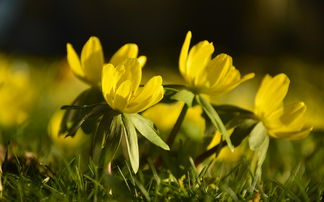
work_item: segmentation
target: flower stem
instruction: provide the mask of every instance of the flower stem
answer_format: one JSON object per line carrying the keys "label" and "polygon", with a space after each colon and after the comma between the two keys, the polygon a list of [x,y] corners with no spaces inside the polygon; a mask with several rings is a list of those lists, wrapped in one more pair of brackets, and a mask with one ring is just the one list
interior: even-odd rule
{"label": "flower stem", "polygon": [[[188,106],[189,105],[185,104],[184,105],[182,108],[178,118],[169,135],[166,142],[169,145],[170,149],[173,144],[177,134],[178,134],[179,131],[184,120],[186,114],[188,110]],[[161,167],[162,161],[161,156],[159,156],[155,164],[156,169]]]}
{"label": "flower stem", "polygon": [[197,157],[196,156],[195,162],[194,160],[196,166],[203,162],[206,159],[212,155],[216,153],[216,155],[218,154],[220,150],[223,146],[223,140],[221,143],[204,152]]}
{"label": "flower stem", "polygon": [[185,116],[188,110],[188,107],[185,103],[184,106],[183,106],[179,116],[176,122],[169,135],[167,139],[167,143],[170,147],[172,146],[177,134],[178,134],[179,131],[183,121],[184,121]]}

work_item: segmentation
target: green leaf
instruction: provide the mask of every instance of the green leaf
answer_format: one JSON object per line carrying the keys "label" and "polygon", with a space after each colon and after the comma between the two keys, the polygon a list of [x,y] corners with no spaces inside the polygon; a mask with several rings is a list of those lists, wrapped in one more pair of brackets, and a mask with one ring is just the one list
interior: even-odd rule
{"label": "green leaf", "polygon": [[231,138],[232,143],[235,147],[240,145],[243,140],[250,134],[252,130],[255,126],[257,124],[256,120],[252,119],[246,119],[241,121],[240,125],[237,126],[232,133]]}
{"label": "green leaf", "polygon": [[66,110],[70,110],[71,108],[71,110],[75,109],[73,110],[83,109],[92,108],[98,105],[106,105],[102,103],[95,103],[97,104],[82,105],[65,105],[61,106],[61,108],[59,109]]}
{"label": "green leaf", "polygon": [[86,90],[79,94],[76,99],[72,102],[72,105],[68,106],[63,106],[60,108],[66,110],[64,114],[62,119],[59,133],[61,134],[64,133],[69,130],[69,126],[74,125],[75,125],[88,113],[95,107],[100,103],[104,101],[100,88],[94,87]]}
{"label": "green leaf", "polygon": [[250,149],[254,151],[258,149],[262,144],[264,141],[268,136],[267,131],[262,122],[259,122],[252,130],[249,136],[249,145]]}
{"label": "green leaf", "polygon": [[214,109],[216,110],[227,129],[230,129],[235,127],[239,125],[244,121],[247,119],[253,120],[257,120],[253,112],[244,109],[236,106],[228,105],[213,105]]}
{"label": "green leaf", "polygon": [[163,87],[165,88],[169,88],[179,90],[181,90],[187,87],[185,85],[177,84],[164,84]]}
{"label": "green leaf", "polygon": [[197,94],[196,99],[197,103],[200,104],[207,115],[212,123],[219,132],[220,130],[220,132],[227,143],[228,146],[231,151],[234,151],[234,147],[231,142],[230,138],[222,121],[217,113],[210,103],[207,101],[202,97],[198,95]]}
{"label": "green leaf", "polygon": [[255,149],[257,157],[257,166],[255,171],[255,175],[251,188],[252,190],[250,191],[254,190],[255,187],[257,183],[261,178],[262,174],[262,166],[266,157],[266,156],[268,149],[270,139],[268,135],[263,139],[263,140],[257,149]]}
{"label": "green leaf", "polygon": [[[235,128],[230,137],[232,143],[234,147],[238,146],[249,134],[258,121],[253,112],[244,109],[236,106],[228,105],[213,105],[213,107],[217,113],[227,129]],[[210,144],[209,143],[213,137],[215,132],[215,128],[209,119],[208,115],[205,113],[201,114],[205,119],[206,124],[205,133],[205,140],[206,144]]]}
{"label": "green leaf", "polygon": [[182,101],[186,103],[189,106],[187,107],[191,107],[193,103],[193,100],[195,96],[192,92],[185,89],[184,89],[182,90],[181,90],[172,96],[171,98],[178,101]]}
{"label": "green leaf", "polygon": [[97,123],[99,118],[101,115],[102,114],[97,114],[99,115],[93,116],[84,121],[81,126],[82,131],[86,134],[90,134],[95,132],[97,127]]}
{"label": "green leaf", "polygon": [[107,106],[105,105],[101,105],[94,107],[91,111],[85,114],[78,122],[74,122],[72,126],[68,131],[68,135],[67,133],[66,137],[71,136],[73,137],[76,133],[79,128],[88,120],[94,117],[100,117],[105,110],[107,110]]}
{"label": "green leaf", "polygon": [[266,136],[263,141],[261,145],[260,146],[257,151],[258,155],[258,167],[262,168],[261,167],[266,157],[267,152],[269,144],[269,140],[270,140],[269,136]]}
{"label": "green leaf", "polygon": [[121,114],[117,114],[119,115],[115,115],[112,120],[110,125],[107,126],[110,127],[110,130],[104,133],[104,135],[102,139],[102,148],[104,148],[105,152],[104,163],[105,161],[104,165],[107,165],[108,162],[112,161],[117,152],[122,139],[123,123],[121,116]]}
{"label": "green leaf", "polygon": [[122,128],[123,130],[123,134],[125,138],[128,154],[132,168],[135,173],[137,173],[139,166],[139,153],[138,144],[137,133],[135,128],[133,124],[126,115],[123,114],[123,123],[124,123]]}
{"label": "green leaf", "polygon": [[91,150],[92,152],[95,147],[95,145],[100,139],[103,143],[104,141],[102,140],[106,140],[106,134],[110,133],[110,131],[109,131],[113,120],[114,114],[113,112],[109,110],[110,111],[105,112],[101,119],[97,128],[96,131],[91,138]]}
{"label": "green leaf", "polygon": [[242,114],[246,114],[250,116],[253,116],[253,112],[250,111],[237,106],[225,104],[223,105],[214,105],[214,107],[220,114],[224,112],[234,114],[238,113]]}
{"label": "green leaf", "polygon": [[159,102],[162,103],[174,103],[177,101],[173,99],[172,100],[172,96],[176,94],[178,91],[177,89],[164,87],[164,95],[161,101]]}
{"label": "green leaf", "polygon": [[160,138],[156,132],[153,127],[153,122],[149,120],[138,114],[128,114],[124,116],[126,116],[129,118],[137,130],[141,134],[147,139],[154,144],[166,150],[170,150],[169,146]]}

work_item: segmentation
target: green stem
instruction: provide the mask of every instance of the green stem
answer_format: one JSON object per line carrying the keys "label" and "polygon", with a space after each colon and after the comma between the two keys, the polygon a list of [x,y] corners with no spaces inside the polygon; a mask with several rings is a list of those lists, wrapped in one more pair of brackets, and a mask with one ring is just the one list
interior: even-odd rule
{"label": "green stem", "polygon": [[90,143],[91,145],[90,146],[89,157],[93,159],[94,159],[94,155],[95,145],[95,134],[93,134],[92,136],[91,134]]}
{"label": "green stem", "polygon": [[167,142],[166,143],[171,147],[173,144],[176,137],[176,135],[177,135],[184,120],[186,114],[188,110],[188,107],[185,103],[184,106],[183,106],[179,116],[176,122],[169,135],[167,139]]}
{"label": "green stem", "polygon": [[203,162],[206,159],[215,153],[217,157],[217,155],[223,146],[223,140],[221,143],[204,152],[197,157],[196,156],[195,162],[194,160],[196,166]]}
{"label": "green stem", "polygon": [[105,169],[105,168],[107,165],[108,164],[105,159],[107,150],[107,147],[103,147],[105,148],[101,149],[99,159],[98,165],[99,169]]}
{"label": "green stem", "polygon": [[[186,104],[185,103],[181,110],[180,114],[178,118],[169,135],[166,142],[169,145],[170,149],[173,144],[177,134],[178,134],[179,131],[184,120],[186,114],[188,110],[188,105]],[[162,161],[161,156],[159,156],[155,164],[156,169],[157,168],[160,168],[162,163]]]}

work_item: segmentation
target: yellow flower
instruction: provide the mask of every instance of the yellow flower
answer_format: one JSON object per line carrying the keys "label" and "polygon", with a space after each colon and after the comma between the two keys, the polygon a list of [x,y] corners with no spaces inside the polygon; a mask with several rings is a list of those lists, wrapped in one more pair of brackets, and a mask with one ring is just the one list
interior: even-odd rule
{"label": "yellow flower", "polygon": [[291,140],[300,139],[308,135],[312,129],[312,127],[305,127],[304,124],[305,121],[304,116],[306,109],[306,105],[302,102],[291,104],[284,106],[283,101],[288,91],[290,81],[288,77],[284,74],[279,74],[274,77],[267,75],[264,78],[260,86],[255,99],[255,113],[260,119],[263,123],[267,130],[269,135],[276,138],[281,138]]}
{"label": "yellow flower", "polygon": [[103,95],[108,104],[114,109],[126,113],[135,113],[143,111],[153,105],[159,102],[163,97],[164,92],[162,84],[162,80],[161,76],[157,76],[153,77],[146,83],[144,87],[139,88],[141,80],[142,74],[142,68],[141,61],[135,58],[131,58],[124,61],[125,62],[116,66],[116,68],[114,64],[108,64],[104,66],[102,76],[102,89]]}
{"label": "yellow flower", "polygon": [[0,56],[0,126],[9,127],[15,126],[25,122],[29,115],[28,113],[32,105],[34,100],[35,90],[31,84],[30,76],[24,71],[18,68],[16,69],[12,68],[10,62]]}
{"label": "yellow flower", "polygon": [[[166,131],[171,130],[177,119],[179,115],[184,104],[183,102],[179,102],[172,104],[160,103],[154,106],[147,110],[143,113],[143,116],[153,121],[157,128],[161,131]],[[202,108],[198,105],[195,106],[191,108],[189,108],[185,118],[186,121],[200,129],[202,131],[204,130],[205,126],[205,122],[201,115],[202,111]],[[163,114],[164,119],[161,119],[161,114]]]}
{"label": "yellow flower", "polygon": [[[215,154],[211,155],[213,156],[211,157],[217,161],[234,162],[235,162],[239,161],[244,154],[246,146],[243,144],[238,145],[240,146],[235,147],[235,148],[234,152],[230,151],[229,147],[226,147],[222,148],[216,158],[215,159]],[[207,147],[208,150],[213,148],[213,147],[217,145],[221,142],[222,136],[220,132],[218,131],[216,131],[211,142],[210,143]],[[230,136],[233,133],[234,129],[231,129],[227,131]]]}
{"label": "yellow flower", "polygon": [[61,123],[64,113],[64,111],[60,110],[61,111],[56,111],[52,116],[49,123],[48,128],[48,133],[51,139],[55,145],[65,147],[75,147],[79,146],[86,140],[87,136],[83,133],[81,129],[78,130],[74,137],[68,136],[70,137],[66,137],[64,136],[68,133],[63,134],[59,134],[60,127]]}
{"label": "yellow flower", "polygon": [[[160,131],[166,131],[171,130],[179,115],[181,110],[181,108],[183,105],[183,103],[178,102],[174,104],[172,104],[160,103],[150,108],[143,113],[143,116],[151,120]],[[162,113],[164,118],[160,118]]]}
{"label": "yellow flower", "polygon": [[189,50],[190,43],[191,39],[191,32],[189,31],[186,36],[184,43],[182,47],[179,60],[179,64],[180,72],[186,81],[188,86],[193,90],[198,93],[205,94],[212,96],[218,96],[227,92],[233,89],[243,82],[254,77],[254,73],[247,74],[242,79],[239,71],[233,66],[232,62],[232,58],[228,55],[224,54],[220,54],[213,58],[211,58],[214,51],[214,47],[213,44],[206,41],[202,41],[194,46]]}
{"label": "yellow flower", "polygon": [[[70,66],[75,75],[86,82],[92,85],[98,85],[101,80],[102,69],[104,64],[104,56],[101,44],[97,37],[92,36],[86,43],[83,47],[81,53],[81,59],[79,57],[70,43],[67,44],[67,59]],[[130,43],[123,46],[114,54],[110,60],[110,64],[111,63],[116,66],[121,63],[128,58],[136,58],[138,54],[138,45]],[[139,61],[143,67],[146,61],[146,56],[140,56]]]}

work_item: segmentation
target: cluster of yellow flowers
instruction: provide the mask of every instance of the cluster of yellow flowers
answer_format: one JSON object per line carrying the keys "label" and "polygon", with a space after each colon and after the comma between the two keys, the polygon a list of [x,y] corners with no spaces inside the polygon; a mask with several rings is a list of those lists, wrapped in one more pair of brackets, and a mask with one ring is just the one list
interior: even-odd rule
{"label": "cluster of yellow flowers", "polygon": [[[162,100],[164,93],[163,82],[161,76],[153,76],[145,85],[141,85],[142,69],[146,62],[146,56],[138,56],[138,46],[135,44],[127,44],[123,46],[112,56],[106,65],[105,59],[100,41],[97,37],[91,37],[83,47],[80,58],[70,43],[67,44],[67,57],[69,65],[76,76],[90,85],[101,89],[103,98],[112,109],[123,114],[130,114],[142,112],[150,108],[149,113],[144,113],[144,116],[150,117],[155,114],[153,105],[160,106],[156,109],[167,109],[156,104]],[[253,78],[255,76],[253,72],[242,77],[240,73],[233,65],[232,57],[226,54],[220,54],[213,58],[214,48],[213,43],[206,41],[202,41],[190,48],[190,43],[192,35],[190,31],[186,35],[180,54],[179,61],[179,70],[186,83],[185,89],[191,93],[192,99],[196,96],[197,102],[202,105],[206,113],[211,117],[216,116],[210,108],[207,100],[217,98],[239,86],[241,83]],[[254,113],[258,120],[266,130],[267,134],[272,137],[293,140],[303,138],[309,134],[312,128],[304,126],[304,116],[306,109],[304,102],[299,102],[295,104],[284,105],[283,100],[287,93],[289,85],[289,78],[284,74],[280,74],[273,77],[266,75],[263,80],[256,95]],[[217,118],[212,121],[217,129]],[[220,128],[221,134],[226,132]],[[158,124],[159,120],[152,120]]]}
{"label": "cluster of yellow flowers", "polygon": [[35,92],[31,86],[30,78],[27,70],[19,67],[15,68],[8,60],[0,56],[0,126],[9,127],[18,125],[23,123],[28,117],[28,112],[32,105]]}

